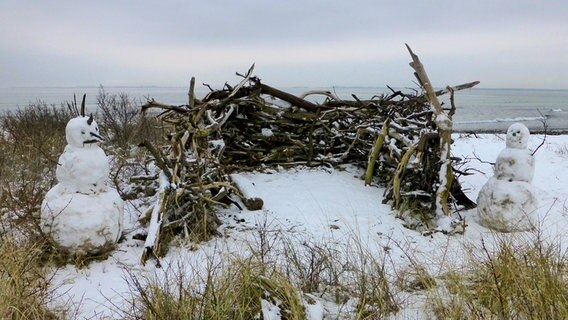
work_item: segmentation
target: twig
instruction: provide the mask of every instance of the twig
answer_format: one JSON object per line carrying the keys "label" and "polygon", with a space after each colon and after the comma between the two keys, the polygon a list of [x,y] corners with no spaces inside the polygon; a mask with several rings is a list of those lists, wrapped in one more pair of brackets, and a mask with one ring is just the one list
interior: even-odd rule
{"label": "twig", "polygon": [[255,64],[253,63],[247,72],[246,75],[243,76],[238,73],[236,74],[243,77],[243,80],[240,81],[235,88],[234,88],[226,99],[230,99],[232,97],[248,82],[252,75],[252,73],[254,70]]}
{"label": "twig", "polygon": [[540,120],[543,125],[544,134],[543,138],[541,142],[537,147],[532,153],[531,155],[534,156],[539,149],[545,144],[547,136],[548,122],[547,124],[546,118],[541,112],[539,109],[538,111],[541,116],[541,118]]}
{"label": "twig", "polygon": [[481,159],[475,152],[476,151],[472,152],[472,153],[474,157],[474,159],[478,160],[481,163],[485,164],[489,164],[493,166],[495,165],[495,162],[486,161]]}
{"label": "twig", "polygon": [[170,170],[170,169],[167,164],[167,160],[149,141],[145,140],[140,143],[140,146],[144,146],[151,153],[154,158],[156,162],[156,164],[164,173],[169,180],[171,180],[172,176]]}
{"label": "twig", "polygon": [[206,83],[202,83],[202,85],[208,88],[211,92],[215,91],[210,85]]}

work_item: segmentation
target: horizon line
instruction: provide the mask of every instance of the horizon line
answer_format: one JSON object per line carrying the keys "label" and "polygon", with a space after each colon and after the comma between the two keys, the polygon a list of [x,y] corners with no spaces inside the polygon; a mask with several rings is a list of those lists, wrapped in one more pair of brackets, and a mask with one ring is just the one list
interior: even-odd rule
{"label": "horizon line", "polygon": [[[111,85],[109,86],[100,84],[98,85],[52,85],[10,86],[0,86],[0,89],[37,89],[44,88],[48,89],[81,88],[86,88],[90,89],[97,88],[166,88],[185,88],[189,89],[189,86],[167,85]],[[369,85],[286,85],[277,87],[282,88],[377,88],[388,89],[387,85],[375,85],[377,86]],[[568,91],[568,88],[560,89],[562,88],[546,88],[524,87],[489,87],[477,86],[467,90],[477,90],[481,89],[486,90],[532,90],[555,91]],[[400,89],[415,89],[418,87],[404,86],[390,86],[391,88]],[[434,87],[437,89],[444,89],[445,87]],[[199,88],[208,88],[205,86],[199,86]]]}

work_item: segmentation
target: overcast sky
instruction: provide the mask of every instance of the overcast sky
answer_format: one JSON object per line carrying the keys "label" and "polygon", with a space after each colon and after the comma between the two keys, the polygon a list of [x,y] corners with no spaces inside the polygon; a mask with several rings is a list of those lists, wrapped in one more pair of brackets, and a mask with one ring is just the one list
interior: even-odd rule
{"label": "overcast sky", "polygon": [[188,1],[148,0],[50,1],[0,0],[0,86],[149,85],[186,86],[193,75],[199,83],[205,82],[216,86],[237,81],[235,72],[245,72],[252,63],[256,63],[255,73],[268,84],[279,86],[412,86],[414,81],[405,42],[420,56],[435,86],[453,85],[479,79],[482,87],[547,88],[568,89],[568,1],[514,1],[482,0],[470,1],[370,0],[366,1],[254,0],[226,1],[216,0]]}

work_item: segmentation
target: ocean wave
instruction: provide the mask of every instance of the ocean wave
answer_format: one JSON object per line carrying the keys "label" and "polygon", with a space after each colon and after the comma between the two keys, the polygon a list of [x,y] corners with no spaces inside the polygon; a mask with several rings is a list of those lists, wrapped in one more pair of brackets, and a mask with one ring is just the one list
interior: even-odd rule
{"label": "ocean wave", "polygon": [[456,121],[455,123],[461,124],[465,124],[486,123],[490,123],[509,122],[530,121],[540,121],[545,120],[548,118],[546,117],[539,116],[537,117],[526,117],[504,118],[499,118],[484,120],[476,120],[460,121]]}
{"label": "ocean wave", "polygon": [[559,118],[568,118],[568,111],[564,111],[563,109],[552,109],[546,114],[545,115],[548,119]]}

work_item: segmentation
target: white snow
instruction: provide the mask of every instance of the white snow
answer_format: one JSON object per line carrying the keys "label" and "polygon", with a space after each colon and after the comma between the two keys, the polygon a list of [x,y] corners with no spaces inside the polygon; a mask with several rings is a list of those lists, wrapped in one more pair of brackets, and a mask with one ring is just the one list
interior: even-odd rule
{"label": "white snow", "polygon": [[261,131],[261,135],[265,137],[269,137],[273,136],[273,131],[269,128],[262,128]]}
{"label": "white snow", "polygon": [[[436,215],[440,223],[445,219],[441,219],[447,214],[443,211],[442,196],[447,190],[448,184],[447,176],[448,168],[451,164],[448,158],[448,144],[442,144],[440,152],[440,163],[441,161],[440,169],[438,175],[439,184],[436,195]],[[441,223],[443,224],[438,226],[444,230],[449,226],[445,223]]]}
{"label": "white snow", "polygon": [[218,139],[216,140],[211,140],[209,141],[209,145],[211,146],[213,150],[218,149],[224,149],[225,147],[225,143],[223,139]]}
{"label": "white snow", "polygon": [[[409,265],[408,254],[425,266],[434,275],[441,274],[446,264],[462,262],[467,252],[482,240],[489,244],[495,239],[494,232],[476,223],[478,214],[476,209],[460,212],[468,225],[463,235],[445,235],[439,232],[426,237],[415,231],[404,228],[388,205],[382,204],[383,188],[365,185],[362,176],[365,171],[348,166],[344,169],[311,169],[301,168],[265,173],[233,173],[232,178],[248,197],[261,197],[264,201],[263,212],[240,211],[233,206],[218,213],[227,226],[235,226],[234,217],[244,220],[241,227],[220,229],[224,236],[199,245],[193,245],[191,250],[183,246],[173,247],[161,261],[163,268],[158,270],[151,261],[142,267],[139,262],[144,242],[131,239],[131,233],[108,260],[94,263],[87,268],[79,270],[70,265],[56,272],[53,284],[61,304],[68,300],[80,304],[78,318],[119,318],[116,306],[120,306],[128,296],[129,288],[125,279],[125,270],[138,275],[161,274],[181,261],[188,265],[202,266],[208,257],[215,256],[219,258],[247,250],[244,241],[255,237],[255,225],[266,219],[271,228],[297,239],[307,239],[329,243],[342,242],[355,235],[370,245],[380,249],[376,256],[384,254],[382,248],[388,248],[389,273],[395,273]],[[568,154],[561,152],[568,144],[568,136],[547,136],[545,145],[535,154],[535,170],[532,184],[539,204],[535,217],[544,239],[553,239],[564,244],[568,233],[568,186],[566,173],[568,169]],[[460,178],[471,199],[475,199],[483,186],[493,174],[493,166],[487,162],[494,162],[505,144],[504,135],[479,135],[475,137],[455,134],[452,155],[470,158],[469,165],[480,172]],[[428,319],[425,309],[427,302],[422,293],[401,292],[398,297],[402,310],[392,319]],[[331,314],[341,308],[317,296],[316,305],[305,305],[310,319],[321,319],[322,314]],[[135,227],[138,214],[130,204],[127,208],[127,228]],[[542,136],[533,135],[527,146],[533,151],[542,140]],[[475,160],[478,156],[483,162]]]}
{"label": "white snow", "polygon": [[442,130],[451,130],[452,128],[452,120],[444,113],[440,113],[436,115],[435,121],[437,126]]}
{"label": "white snow", "polygon": [[255,194],[257,194],[255,182],[249,178],[241,174],[232,174],[231,178],[233,182],[237,187],[245,198],[250,198],[254,197]]}
{"label": "white snow", "polygon": [[280,308],[276,305],[264,299],[261,299],[261,306],[262,310],[263,320],[279,320],[281,319]]}
{"label": "white snow", "polygon": [[162,208],[164,197],[164,192],[169,188],[170,184],[169,180],[164,172],[160,170],[159,177],[159,187],[157,195],[157,199],[152,210],[150,222],[148,227],[148,231],[144,246],[146,248],[152,248],[156,242],[156,240],[159,235],[159,229],[161,225],[162,218],[160,212]]}

